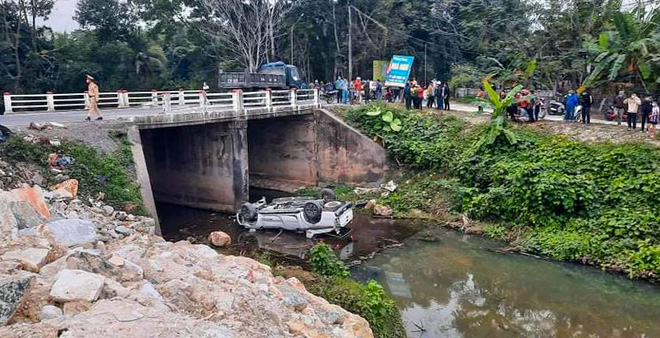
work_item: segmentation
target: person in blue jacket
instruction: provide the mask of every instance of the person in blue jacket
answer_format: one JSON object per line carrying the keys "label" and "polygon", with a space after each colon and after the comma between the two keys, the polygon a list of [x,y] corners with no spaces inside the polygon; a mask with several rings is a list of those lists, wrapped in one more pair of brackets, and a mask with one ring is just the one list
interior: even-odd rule
{"label": "person in blue jacket", "polygon": [[566,111],[564,119],[566,121],[570,121],[574,120],[575,116],[575,109],[579,101],[577,96],[574,91],[571,90],[567,96],[566,101]]}

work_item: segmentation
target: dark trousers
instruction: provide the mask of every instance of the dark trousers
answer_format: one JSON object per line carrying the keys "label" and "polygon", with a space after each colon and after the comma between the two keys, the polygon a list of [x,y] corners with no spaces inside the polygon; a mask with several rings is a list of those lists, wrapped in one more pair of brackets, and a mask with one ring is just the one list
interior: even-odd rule
{"label": "dark trousers", "polygon": [[436,105],[439,110],[441,110],[443,109],[444,101],[442,97],[438,96],[435,97],[436,101]]}
{"label": "dark trousers", "polygon": [[341,103],[342,101],[342,91],[343,90],[339,89],[338,88],[336,96],[337,98],[337,103]]}
{"label": "dark trousers", "polygon": [[446,110],[450,110],[450,106],[449,97],[445,97],[444,100],[444,109]]}
{"label": "dark trousers", "polygon": [[590,124],[590,106],[583,106],[582,113],[582,120],[583,124]]}
{"label": "dark trousers", "polygon": [[406,96],[405,101],[406,109],[409,110],[411,109],[412,99],[413,98],[407,97]]}
{"label": "dark trousers", "polygon": [[628,113],[627,116],[627,120],[628,128],[636,129],[637,121],[637,113]]}
{"label": "dark trousers", "polygon": [[[645,125],[649,120],[649,113],[642,112],[641,121],[641,130],[644,131],[645,131]],[[648,131],[648,128],[647,129]]]}
{"label": "dark trousers", "polygon": [[427,108],[432,108],[434,104],[434,98],[433,96],[429,96],[427,100]]}

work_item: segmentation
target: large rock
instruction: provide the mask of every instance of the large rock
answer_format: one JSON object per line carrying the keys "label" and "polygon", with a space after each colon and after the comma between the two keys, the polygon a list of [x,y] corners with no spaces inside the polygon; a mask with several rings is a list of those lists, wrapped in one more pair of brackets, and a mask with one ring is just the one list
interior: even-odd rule
{"label": "large rock", "polygon": [[0,326],[5,325],[12,318],[16,311],[21,305],[32,287],[34,283],[34,277],[14,278],[16,277],[7,277],[0,280]]}
{"label": "large rock", "polygon": [[96,229],[91,221],[75,219],[65,219],[51,222],[46,225],[47,232],[51,235],[56,243],[71,247],[84,244],[96,242]]}
{"label": "large rock", "polygon": [[14,238],[18,237],[18,222],[9,206],[6,196],[4,194],[0,194],[0,237]]}
{"label": "large rock", "polygon": [[219,247],[223,247],[227,246],[231,244],[231,238],[227,233],[220,231],[215,231],[211,233],[210,233],[208,238],[209,240],[214,246]]}
{"label": "large rock", "polygon": [[49,219],[51,216],[48,206],[44,200],[43,191],[38,187],[26,188],[21,188],[12,190],[8,192],[4,192],[5,198],[7,202],[26,202],[44,219]]}
{"label": "large rock", "polygon": [[40,320],[44,320],[55,319],[59,318],[63,316],[63,311],[59,307],[52,305],[46,305],[41,309],[40,316]]}
{"label": "large rock", "polygon": [[391,217],[393,214],[392,209],[386,206],[378,204],[377,204],[374,206],[373,213],[378,216],[389,217]]}
{"label": "large rock", "polygon": [[29,248],[24,250],[7,252],[1,256],[3,260],[14,260],[18,261],[22,264],[24,269],[32,272],[39,273],[40,268],[43,267],[46,262],[47,258],[49,254],[49,250],[41,248]]}
{"label": "large rock", "polygon": [[66,267],[69,269],[79,270],[102,275],[108,277],[113,277],[122,282],[135,281],[141,281],[144,276],[143,269],[130,261],[114,255],[107,260],[97,254],[86,251],[81,251],[71,254],[66,260]]}
{"label": "large rock", "polygon": [[51,188],[51,190],[57,197],[62,198],[74,198],[77,196],[78,188],[79,184],[77,180],[73,179],[69,179]]}
{"label": "large rock", "polygon": [[32,206],[29,202],[25,201],[9,201],[9,206],[16,219],[19,229],[34,228],[45,222],[45,220]]}
{"label": "large rock", "polygon": [[62,302],[83,301],[93,302],[99,297],[104,285],[105,277],[97,274],[90,273],[80,270],[76,270],[64,269],[58,274],[57,279],[51,289],[50,296],[56,301]]}

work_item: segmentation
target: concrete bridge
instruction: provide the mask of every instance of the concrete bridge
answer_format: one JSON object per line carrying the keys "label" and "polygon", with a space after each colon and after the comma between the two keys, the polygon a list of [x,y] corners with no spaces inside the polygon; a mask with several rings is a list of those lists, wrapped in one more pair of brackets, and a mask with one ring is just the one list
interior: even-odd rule
{"label": "concrete bridge", "polygon": [[[242,202],[249,200],[249,187],[292,191],[305,186],[315,186],[328,182],[339,182],[351,184],[365,184],[380,181],[386,169],[386,155],[382,147],[344,123],[321,106],[318,91],[313,90],[216,93],[183,94],[174,96],[172,92],[156,92],[149,101],[137,104],[130,100],[127,108],[124,93],[118,93],[111,109],[102,109],[106,119],[123,118],[129,123],[130,137],[134,142],[133,153],[146,206],[155,216],[156,212],[154,200],[205,209],[228,212],[236,211]],[[43,107],[26,109],[30,104],[16,105],[17,99],[12,97],[11,111],[0,117],[0,124],[11,126],[36,121],[65,122],[74,116],[78,122],[84,116],[82,111],[60,109],[52,100]]]}

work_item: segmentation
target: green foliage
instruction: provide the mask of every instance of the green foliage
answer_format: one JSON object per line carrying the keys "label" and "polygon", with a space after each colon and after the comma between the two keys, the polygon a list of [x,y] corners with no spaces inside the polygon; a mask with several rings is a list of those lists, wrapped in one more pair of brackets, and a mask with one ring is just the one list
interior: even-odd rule
{"label": "green foliage", "polygon": [[471,126],[452,117],[438,116],[410,113],[404,120],[406,127],[401,133],[385,134],[384,143],[390,156],[420,171],[399,184],[399,189],[383,200],[399,215],[414,209],[427,211],[440,201],[449,204],[449,209],[466,213],[474,219],[505,223],[506,227],[499,225],[487,226],[484,231],[490,237],[512,239],[526,251],[547,255],[559,259],[582,261],[604,267],[621,268],[636,277],[660,273],[657,249],[660,244],[660,150],[644,144],[615,144],[607,143],[587,144],[540,132],[530,127],[513,127],[517,141],[513,144],[504,138],[497,138],[492,142],[476,148],[490,127],[486,125]]}
{"label": "green foliage", "polygon": [[309,254],[309,259],[313,272],[319,275],[327,277],[339,277],[344,278],[350,275],[347,269],[341,260],[336,256],[331,247],[323,243],[318,243],[311,248]]}
{"label": "green foliage", "polygon": [[397,132],[402,130],[402,123],[401,118],[403,115],[400,111],[387,109],[384,105],[373,104],[368,107],[368,110],[365,114],[366,123],[370,124],[372,130],[376,132]]}
{"label": "green foliage", "polygon": [[[19,135],[0,145],[0,154],[4,157],[16,162],[32,163],[42,168],[42,172],[50,181],[55,174],[49,169],[48,158],[49,154],[56,153],[74,158],[76,162],[65,170],[65,174],[79,181],[79,192],[82,196],[95,198],[100,191],[105,195],[105,202],[118,208],[123,208],[130,204],[142,208],[141,196],[139,186],[131,175],[133,169],[132,154],[130,148],[130,142],[124,137],[118,139],[119,149],[113,154],[101,154],[91,147],[76,141],[62,140],[61,146],[43,145],[37,145],[23,140]],[[137,213],[145,213],[140,208]]]}
{"label": "green foliage", "polygon": [[359,315],[368,321],[373,332],[376,337],[406,337],[399,311],[393,301],[387,297],[382,286],[374,281],[370,281],[366,284],[362,284],[349,278],[348,270],[328,245],[320,243],[311,248],[309,261],[315,274],[321,277],[320,281],[309,288],[311,292],[320,296],[332,303],[340,306],[348,311]]}

